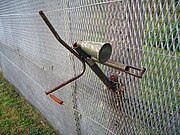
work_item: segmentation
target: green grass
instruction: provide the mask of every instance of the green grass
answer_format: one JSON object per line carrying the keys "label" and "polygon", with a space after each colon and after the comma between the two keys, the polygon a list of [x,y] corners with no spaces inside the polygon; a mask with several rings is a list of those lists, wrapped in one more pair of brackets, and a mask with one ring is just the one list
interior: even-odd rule
{"label": "green grass", "polygon": [[[153,107],[153,106],[150,105],[151,109],[148,112],[150,113],[146,118],[151,120],[153,124],[148,123],[146,124],[155,127],[156,124],[160,124],[159,126],[166,128],[169,121],[173,125],[178,126],[177,122],[174,122],[170,120],[168,121],[166,118],[168,114],[170,118],[173,114],[178,113],[177,106],[180,106],[180,99],[179,101],[180,93],[178,92],[179,86],[178,80],[179,78],[179,72],[177,68],[180,64],[180,61],[178,57],[180,56],[180,52],[178,51],[175,52],[161,49],[162,48],[157,48],[148,46],[144,46],[144,50],[146,50],[146,51],[143,56],[142,63],[146,68],[147,66],[147,70],[142,79],[142,89],[141,93],[142,92],[146,94],[140,95],[141,100],[145,101],[148,100],[152,103],[158,105],[158,108],[154,109],[155,113],[151,112]],[[160,108],[164,108],[162,112]],[[164,118],[162,114],[166,115],[164,116]],[[161,116],[158,118],[159,114]],[[155,132],[158,134],[158,131]],[[160,122],[158,121],[160,118]],[[160,114],[157,113],[160,112]]]}
{"label": "green grass", "polygon": [[4,79],[2,73],[0,73],[0,135],[54,135],[56,134],[54,130],[48,123],[42,115],[21,96],[15,89],[15,87]]}
{"label": "green grass", "polygon": [[[167,134],[171,134],[173,125],[178,131],[179,127],[178,121],[174,121],[168,118],[174,117],[176,119],[176,114],[180,113],[179,108],[180,104],[179,79],[180,74],[178,69],[180,64],[179,56],[180,58],[180,48],[178,38],[178,31],[180,27],[179,20],[175,20],[174,8],[171,3],[172,2],[175,7],[178,6],[178,1],[173,2],[168,0],[166,1],[162,1],[161,4],[165,6],[166,4],[169,8],[167,12],[166,8],[160,9],[159,7],[158,0],[157,2],[150,0],[148,5],[150,6],[151,11],[148,10],[148,7],[146,7],[146,20],[149,20],[145,24],[144,31],[146,34],[144,45],[146,45],[141,49],[145,50],[142,56],[141,62],[143,66],[147,68],[147,70],[144,75],[141,81],[141,85],[140,98],[143,102],[149,101],[149,109],[146,109],[142,112],[148,112],[143,114],[147,120],[149,120],[152,122],[146,122],[146,125],[153,129],[148,131],[151,134],[160,134],[164,130],[168,129]],[[176,10],[176,14],[178,14],[180,10]],[[153,128],[157,128],[154,132]],[[170,124],[172,127],[168,127]],[[162,128],[160,132],[160,127]],[[156,4],[156,8],[154,8]]]}
{"label": "green grass", "polygon": [[[180,53],[178,51],[174,52],[172,51],[162,50],[161,48],[149,47],[150,46],[146,47],[143,48],[148,51],[144,54],[144,58],[142,61],[143,65],[148,68],[148,70],[145,75],[145,78],[150,81],[142,82],[143,84],[144,82],[143,86],[145,86],[153,96],[160,96],[162,101],[165,98],[164,95],[168,96],[169,94],[174,95],[174,93],[173,89],[179,90],[178,89],[178,81],[179,73],[177,68],[177,64],[178,66],[180,65],[180,61],[178,57],[179,57]],[[172,91],[168,91],[168,86],[171,90]],[[177,96],[179,96],[179,93],[177,93]],[[167,99],[166,101],[168,101],[168,97]]]}

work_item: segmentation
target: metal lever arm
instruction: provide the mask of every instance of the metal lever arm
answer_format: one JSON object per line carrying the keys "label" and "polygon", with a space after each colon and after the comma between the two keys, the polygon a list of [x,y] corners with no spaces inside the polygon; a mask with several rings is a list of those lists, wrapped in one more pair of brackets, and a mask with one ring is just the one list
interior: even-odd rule
{"label": "metal lever arm", "polygon": [[82,62],[85,61],[80,57],[82,56],[78,56],[80,55],[76,53],[66,42],[62,40],[52,25],[46,16],[43,12],[44,11],[39,11],[39,13],[42,18],[47,25],[48,27],[51,31],[57,40],[67,49],[73,54]]}
{"label": "metal lever arm", "polygon": [[73,54],[81,61],[83,65],[83,69],[81,73],[78,75],[59,85],[52,89],[44,93],[48,94],[47,95],[55,91],[64,86],[77,79],[84,74],[86,68],[85,67],[85,63],[83,58],[75,51],[65,42],[62,40],[58,34],[55,29],[50,22],[46,16],[43,12],[44,11],[39,11],[39,13],[42,18],[47,25],[48,27],[51,31],[57,40],[67,49]]}

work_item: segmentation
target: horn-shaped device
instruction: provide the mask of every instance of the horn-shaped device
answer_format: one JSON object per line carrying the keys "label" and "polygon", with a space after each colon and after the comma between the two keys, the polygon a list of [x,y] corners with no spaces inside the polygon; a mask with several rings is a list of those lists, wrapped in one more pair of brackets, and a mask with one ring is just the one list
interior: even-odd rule
{"label": "horn-shaped device", "polygon": [[[102,82],[106,85],[108,89],[112,90],[114,92],[118,92],[122,91],[126,88],[125,87],[122,83],[118,81],[118,78],[114,75],[113,75],[109,78],[105,75],[96,63],[97,62],[101,64],[105,65],[118,70],[139,78],[143,78],[142,77],[145,71],[145,68],[142,69],[135,67],[123,64],[118,64],[114,62],[110,61],[108,61],[110,57],[112,52],[112,48],[111,44],[107,43],[94,42],[88,41],[79,41],[73,44],[73,48],[70,47],[66,42],[62,40],[50,22],[46,16],[43,12],[44,11],[40,11],[39,13],[42,18],[47,25],[50,30],[58,41],[75,56],[81,61],[82,65],[83,68],[81,73],[65,82],[46,92],[45,93],[50,96],[53,100],[57,102],[58,104],[63,105],[63,101],[51,94],[53,92],[77,79],[83,75],[85,71],[86,67],[86,63],[89,66]],[[135,69],[138,73],[139,74],[135,74],[131,72],[130,72],[130,69]]]}

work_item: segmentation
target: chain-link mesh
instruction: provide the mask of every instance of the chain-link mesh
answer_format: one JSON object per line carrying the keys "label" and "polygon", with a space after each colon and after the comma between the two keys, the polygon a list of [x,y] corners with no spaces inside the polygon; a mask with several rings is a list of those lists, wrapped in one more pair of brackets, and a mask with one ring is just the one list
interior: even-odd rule
{"label": "chain-link mesh", "polygon": [[[91,135],[98,134],[102,135],[117,134],[125,135],[134,134],[179,134],[179,99],[180,95],[179,91],[180,85],[179,81],[180,49],[180,30],[180,21],[179,17],[180,9],[180,1],[176,0],[132,0],[128,1],[120,0],[104,1],[106,0],[59,0],[47,1],[38,0],[34,1],[26,0],[4,0],[0,2],[0,53],[1,67],[6,77],[18,87],[25,97],[33,103],[47,118],[61,134],[86,134]],[[82,67],[80,62],[56,41],[41,18],[38,14],[38,10],[43,10],[62,38],[70,45],[76,41],[82,40],[83,41],[110,42],[113,48],[112,55],[110,59],[117,62],[131,65],[142,68],[146,66],[146,71],[142,79],[139,79],[116,70],[105,66],[99,65],[105,74],[109,76],[113,74],[117,75],[126,87],[125,91],[121,93],[114,93],[108,90],[92,71],[88,67],[84,75],[78,80],[54,93],[63,100],[66,106],[58,106],[44,94],[45,90],[49,89],[79,73]]]}

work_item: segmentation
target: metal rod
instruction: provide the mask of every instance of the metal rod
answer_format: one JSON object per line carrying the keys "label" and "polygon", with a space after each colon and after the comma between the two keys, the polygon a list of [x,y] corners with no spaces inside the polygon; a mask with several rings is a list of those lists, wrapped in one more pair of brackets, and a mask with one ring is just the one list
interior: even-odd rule
{"label": "metal rod", "polygon": [[[92,58],[94,61],[107,66],[110,67],[114,68],[115,69],[119,70],[126,73],[127,74],[140,78],[142,78],[143,75],[146,70],[145,68],[142,69],[128,65],[116,63],[112,61],[108,61],[104,63],[100,63],[96,58],[92,57]],[[139,74],[135,74],[130,72],[130,69],[133,69],[136,70],[141,72]]]}
{"label": "metal rod", "polygon": [[47,25],[48,27],[51,31],[57,40],[66,48],[73,54],[81,61],[83,65],[83,69],[81,73],[78,75],[59,85],[52,89],[44,93],[48,94],[47,95],[53,92],[66,85],[82,76],[84,73],[86,68],[85,65],[84,59],[82,58],[81,57],[78,53],[71,48],[67,43],[62,40],[58,34],[55,29],[50,22],[46,16],[43,12],[44,11],[39,11],[39,13],[42,18]]}
{"label": "metal rod", "polygon": [[83,64],[83,68],[82,72],[78,75],[72,78],[67,81],[66,81],[52,89],[44,93],[48,94],[47,95],[59,89],[60,88],[61,88],[66,85],[77,79],[83,75],[85,71],[86,68],[85,63],[84,61]]}
{"label": "metal rod", "polygon": [[51,31],[57,40],[66,48],[73,54],[82,62],[83,62],[83,59],[70,47],[67,43],[62,40],[58,34],[55,29],[50,22],[46,16],[43,12],[44,11],[39,11],[39,13],[42,18],[47,25],[48,27]]}
{"label": "metal rod", "polygon": [[108,61],[104,63],[100,63],[96,58],[92,57],[92,58],[94,61],[107,66],[110,67],[111,67],[124,72],[127,71],[129,71],[129,67],[128,66],[124,64],[119,64],[118,62],[118,64],[112,61]]}

